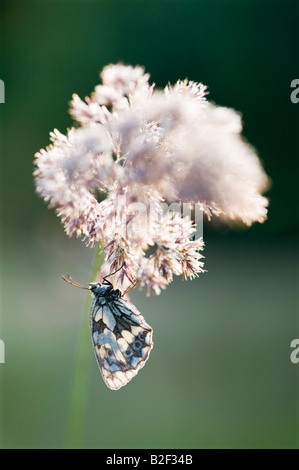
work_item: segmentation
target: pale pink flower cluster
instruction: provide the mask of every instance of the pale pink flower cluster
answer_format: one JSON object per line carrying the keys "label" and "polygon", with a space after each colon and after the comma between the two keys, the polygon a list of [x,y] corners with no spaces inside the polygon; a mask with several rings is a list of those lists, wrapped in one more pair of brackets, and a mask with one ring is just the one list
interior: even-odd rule
{"label": "pale pink flower cluster", "polygon": [[51,134],[52,145],[36,154],[37,169],[35,173],[37,191],[57,212],[61,218],[67,234],[81,236],[92,246],[99,242],[105,251],[106,259],[101,271],[102,276],[120,269],[112,282],[124,288],[136,280],[158,293],[177,275],[182,274],[185,278],[197,276],[203,269],[202,255],[203,239],[194,239],[195,228],[190,218],[175,212],[162,210],[161,203],[178,201],[186,203],[199,203],[202,209],[209,217],[213,214],[232,220],[239,220],[248,225],[255,221],[262,222],[266,219],[268,200],[261,195],[268,188],[268,179],[254,150],[241,137],[242,126],[240,116],[234,110],[210,104],[206,98],[206,87],[200,83],[179,81],[173,86],[168,85],[162,92],[149,83],[149,76],[142,68],[118,64],[105,67],[101,74],[102,84],[97,86],[91,96],[82,100],[74,94],[71,104],[71,114],[78,124],[64,135],[55,129]]}

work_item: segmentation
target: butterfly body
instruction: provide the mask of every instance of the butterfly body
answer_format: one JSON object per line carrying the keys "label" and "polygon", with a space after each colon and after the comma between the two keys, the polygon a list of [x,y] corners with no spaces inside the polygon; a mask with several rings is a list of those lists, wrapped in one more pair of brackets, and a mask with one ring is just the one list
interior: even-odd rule
{"label": "butterfly body", "polygon": [[114,289],[112,284],[105,279],[102,284],[96,283],[89,284],[89,288],[93,295],[93,299],[90,314],[90,325],[95,354],[100,368],[103,379],[109,388],[116,390],[127,384],[137,373],[144,365],[153,346],[152,337],[152,329],[145,321],[141,314],[134,305],[122,298],[122,294],[118,289]]}
{"label": "butterfly body", "polygon": [[113,289],[113,288],[112,284],[107,281],[105,283],[105,280],[103,284],[97,283],[91,283],[89,284],[89,288],[91,291],[94,297],[95,302],[99,304],[104,302],[109,301],[115,300],[121,297],[121,292],[117,289]]}

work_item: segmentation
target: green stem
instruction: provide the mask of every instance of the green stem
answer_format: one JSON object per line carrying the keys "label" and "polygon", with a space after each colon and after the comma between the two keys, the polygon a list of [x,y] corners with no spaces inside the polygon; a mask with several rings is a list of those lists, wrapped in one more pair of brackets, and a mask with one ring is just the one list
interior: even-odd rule
{"label": "green stem", "polygon": [[[91,355],[92,348],[91,345],[91,338],[89,326],[89,318],[91,302],[92,298],[90,292],[88,292],[85,305],[81,329],[73,375],[72,384],[69,396],[69,410],[67,419],[66,438],[66,447],[70,449],[76,449],[84,447],[86,427],[86,418],[89,393],[90,377]],[[103,259],[101,247],[97,247],[91,273],[91,282],[94,281],[100,269]]]}

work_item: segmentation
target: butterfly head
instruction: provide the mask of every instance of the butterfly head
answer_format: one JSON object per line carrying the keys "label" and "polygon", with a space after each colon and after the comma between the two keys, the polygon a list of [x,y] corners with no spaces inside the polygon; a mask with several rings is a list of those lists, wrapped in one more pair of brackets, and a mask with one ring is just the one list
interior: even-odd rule
{"label": "butterfly head", "polygon": [[88,288],[90,289],[92,293],[96,295],[103,296],[108,292],[111,291],[112,287],[111,285],[104,285],[97,282],[93,282],[88,284]]}
{"label": "butterfly head", "polygon": [[121,297],[121,293],[118,289],[114,289],[112,284],[108,281],[104,280],[102,284],[98,283],[89,283],[89,288],[93,294],[97,297],[109,297],[110,300],[116,300]]}

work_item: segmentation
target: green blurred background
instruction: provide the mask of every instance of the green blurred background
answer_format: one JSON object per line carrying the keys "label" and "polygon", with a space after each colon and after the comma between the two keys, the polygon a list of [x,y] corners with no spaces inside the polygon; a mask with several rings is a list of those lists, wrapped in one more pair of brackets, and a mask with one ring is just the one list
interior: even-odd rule
{"label": "green blurred background", "polygon": [[245,137],[255,146],[272,181],[268,222],[245,230],[234,231],[206,222],[204,228],[206,272],[191,283],[178,278],[161,296],[146,298],[144,292],[135,291],[131,298],[154,329],[155,346],[145,367],[132,382],[118,392],[111,391],[104,385],[90,346],[91,372],[86,435],[81,447],[110,448],[209,448],[298,447],[298,366],[290,362],[290,341],[299,336],[297,313],[297,251],[296,247],[298,175],[297,171],[299,106],[290,102],[291,81],[298,76],[298,2],[280,1],[111,0],[91,1],[81,0],[2,1],[0,7],[1,37],[0,78],[5,81],[5,104],[1,104],[1,309],[0,338],[5,341],[6,363],[0,365],[0,447],[5,448],[60,448],[66,446],[65,433],[69,397],[85,298],[84,292],[70,288],[60,280],[61,273],[70,273],[77,279],[87,283],[94,253],[79,240],[67,238],[56,216],[35,193],[32,175],[34,153],[49,144],[49,131],[56,127],[62,132],[72,125],[67,106],[74,91],[82,97],[89,95],[98,81],[98,73],[105,64],[119,62],[144,65],[158,87],[185,77],[208,85],[212,102],[238,109],[243,115]]}

